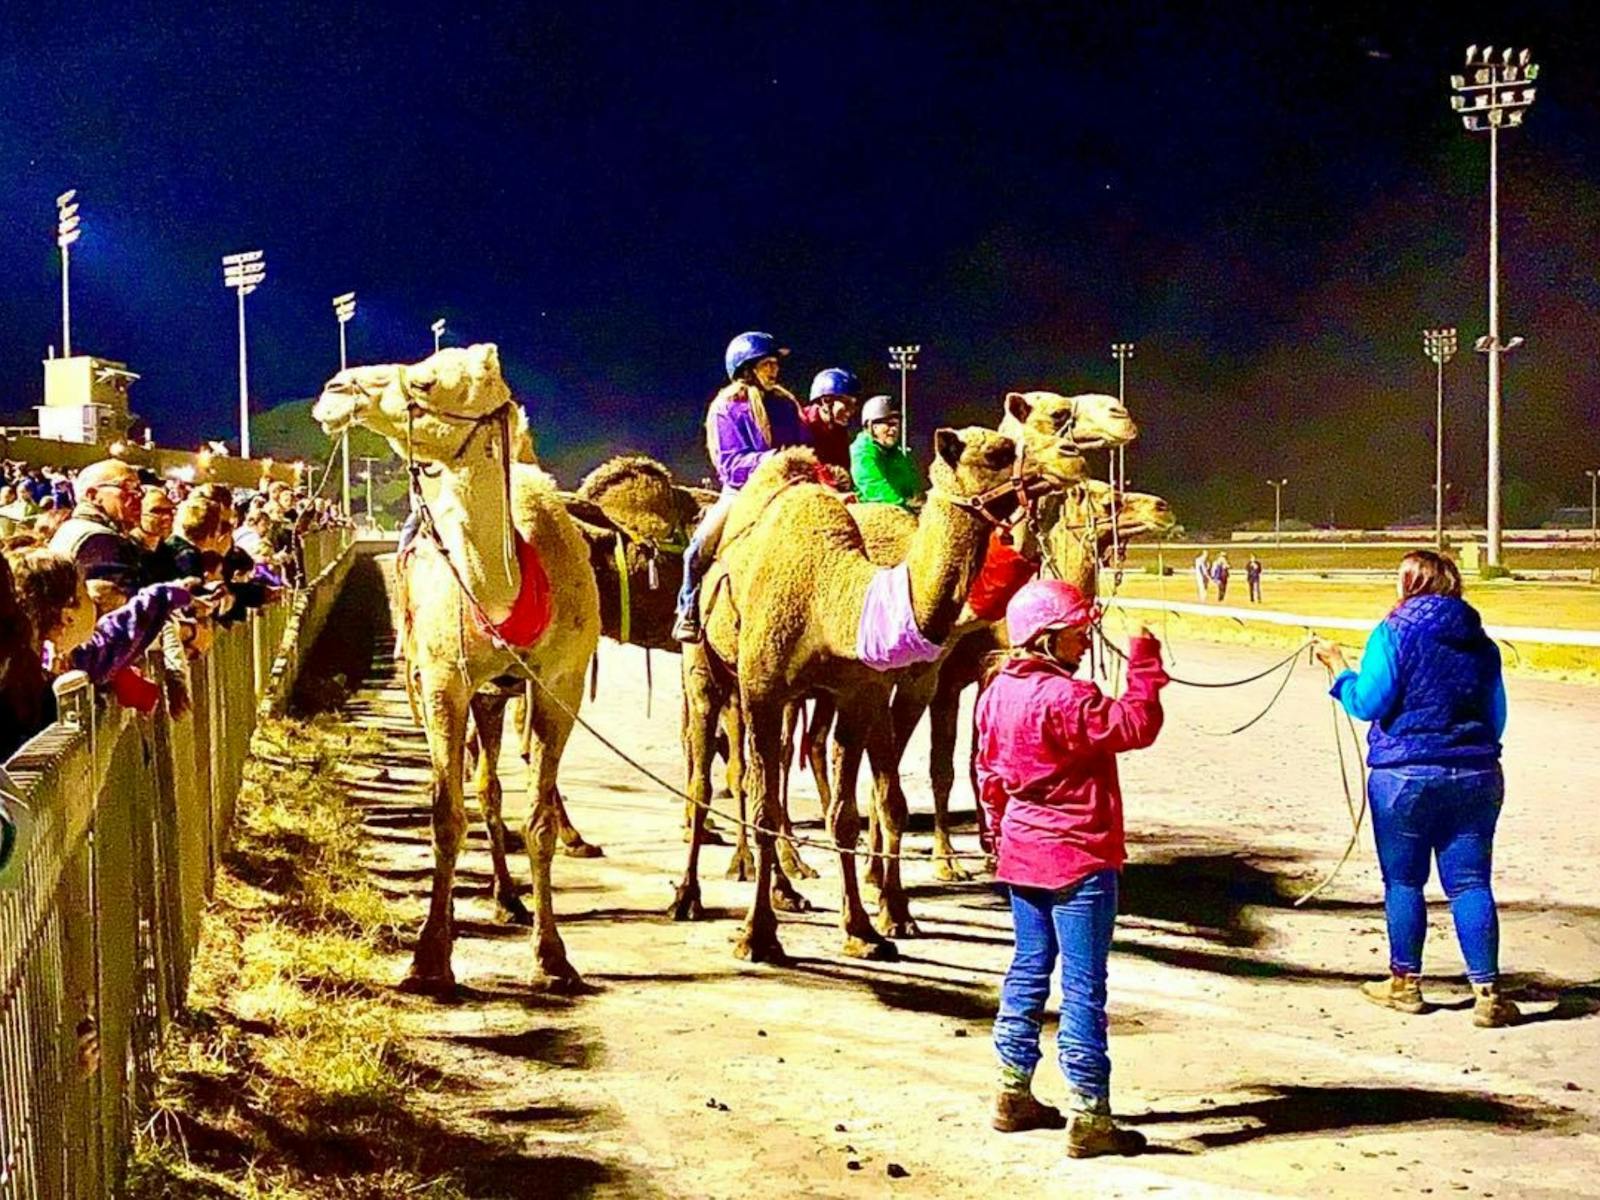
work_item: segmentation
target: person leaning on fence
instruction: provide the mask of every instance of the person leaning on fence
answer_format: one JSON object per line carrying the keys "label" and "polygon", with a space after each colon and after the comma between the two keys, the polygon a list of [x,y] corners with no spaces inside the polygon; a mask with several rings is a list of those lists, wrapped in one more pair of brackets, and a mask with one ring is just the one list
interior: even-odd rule
{"label": "person leaning on fence", "polygon": [[998,852],[996,878],[1009,886],[1016,942],[1013,960],[1002,985],[993,1036],[1000,1063],[1000,1087],[992,1124],[1003,1132],[1062,1127],[1062,1114],[1034,1098],[1030,1082],[1041,1056],[1040,1037],[1053,971],[1059,957],[1062,999],[1057,1045],[1060,1066],[1069,1086],[1069,1156],[1139,1153],[1146,1141],[1139,1133],[1118,1128],[1111,1117],[1106,1005],[1107,963],[1118,906],[1118,877],[1126,856],[1117,753],[1152,745],[1163,723],[1159,692],[1167,682],[1158,641],[1144,628],[1131,641],[1125,693],[1113,701],[1091,681],[1075,678],[1098,613],[1077,588],[1062,580],[1038,580],[1021,587],[1006,608],[1007,627],[1013,648],[977,702],[977,792]]}
{"label": "person leaning on fence", "polygon": [[1499,919],[1491,885],[1493,840],[1505,793],[1500,754],[1507,710],[1499,650],[1484,631],[1479,614],[1462,597],[1462,580],[1454,562],[1432,551],[1413,551],[1403,557],[1397,578],[1398,603],[1368,637],[1358,672],[1350,670],[1338,645],[1318,639],[1314,652],[1334,677],[1330,694],[1355,718],[1368,721],[1369,796],[1373,831],[1383,880],[1390,955],[1390,977],[1361,986],[1364,998],[1409,1015],[1430,1010],[1419,986],[1428,916],[1423,891],[1436,859],[1474,996],[1473,1023],[1484,1028],[1509,1025],[1521,1016],[1516,1005],[1499,991]]}
{"label": "person leaning on fence", "polygon": [[75,486],[79,501],[68,518],[52,536],[49,548],[73,561],[86,580],[106,582],[117,589],[125,600],[147,582],[145,552],[131,535],[139,526],[143,487],[136,469],[122,461],[108,458],[79,471]]}

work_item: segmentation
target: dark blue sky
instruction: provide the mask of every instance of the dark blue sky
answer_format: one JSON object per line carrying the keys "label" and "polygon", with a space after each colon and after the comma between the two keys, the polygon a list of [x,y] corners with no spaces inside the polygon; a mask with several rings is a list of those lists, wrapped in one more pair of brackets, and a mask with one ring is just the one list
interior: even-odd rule
{"label": "dark blue sky", "polygon": [[[235,324],[217,259],[233,249],[265,248],[269,280],[250,301],[253,393],[263,405],[314,393],[338,362],[330,297],[354,288],[353,361],[412,359],[430,348],[429,321],[446,315],[453,341],[496,340],[547,448],[564,465],[595,462],[608,446],[639,445],[696,468],[699,420],[730,334],[769,328],[795,348],[793,384],[837,362],[888,388],[883,348],[891,340],[925,344],[913,429],[995,415],[1005,388],[1113,389],[1110,340],[1136,339],[1129,402],[1148,427],[1133,477],[1209,512],[1265,506],[1262,472],[1290,474],[1303,515],[1375,519],[1428,507],[1430,381],[1417,331],[1439,321],[1482,332],[1486,150],[1448,112],[1446,78],[1468,41],[1530,43],[1545,71],[1537,107],[1504,147],[1506,330],[1530,338],[1508,374],[1508,471],[1533,503],[1578,493],[1582,467],[1600,462],[1594,245],[1600,244],[1595,23],[1578,4],[1522,9],[1347,4],[1198,6],[970,5],[539,5],[486,8],[306,5],[194,8],[89,5],[9,14],[0,83],[0,409],[36,403],[44,346],[60,338],[52,198],[76,185],[87,231],[74,251],[74,343],[142,371],[135,404],[167,442],[233,434]],[[1457,420],[1450,469],[1469,491],[1482,473],[1482,359],[1467,352],[1449,369]]]}

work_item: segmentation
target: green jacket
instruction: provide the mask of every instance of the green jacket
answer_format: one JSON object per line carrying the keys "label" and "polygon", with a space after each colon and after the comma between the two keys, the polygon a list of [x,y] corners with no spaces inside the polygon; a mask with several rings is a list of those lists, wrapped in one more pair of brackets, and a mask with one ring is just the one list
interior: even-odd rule
{"label": "green jacket", "polygon": [[921,471],[909,453],[898,447],[885,448],[878,445],[867,430],[861,430],[850,447],[851,474],[860,501],[896,504],[909,507],[910,503],[922,495],[924,488]]}

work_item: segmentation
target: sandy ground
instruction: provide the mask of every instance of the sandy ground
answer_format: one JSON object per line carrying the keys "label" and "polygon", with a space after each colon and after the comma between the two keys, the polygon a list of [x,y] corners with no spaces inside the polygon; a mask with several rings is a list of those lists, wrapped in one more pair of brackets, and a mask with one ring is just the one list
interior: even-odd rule
{"label": "sandy ground", "polygon": [[[838,955],[836,866],[810,851],[824,878],[801,886],[820,911],[782,921],[790,968],[747,967],[729,951],[750,887],[721,878],[728,851],[709,852],[704,923],[675,924],[663,915],[683,860],[678,805],[578,731],[561,776],[573,817],[605,858],[556,861],[557,902],[571,958],[597,991],[574,999],[529,998],[522,984],[532,959],[524,932],[493,924],[486,839],[475,827],[457,886],[459,1002],[408,1007],[419,1056],[439,1069],[439,1086],[417,1096],[468,1128],[512,1138],[504,1194],[519,1196],[1182,1196],[1451,1194],[1542,1197],[1600,1195],[1600,764],[1600,689],[1513,680],[1506,803],[1497,866],[1506,971],[1527,987],[1529,1022],[1500,1032],[1471,1028],[1460,961],[1442,899],[1431,915],[1430,992],[1448,1006],[1428,1017],[1404,1017],[1365,1004],[1354,985],[1386,966],[1378,876],[1368,838],[1334,887],[1309,910],[1289,905],[1342,851],[1348,831],[1328,708],[1317,674],[1302,666],[1272,713],[1241,737],[1211,736],[1256,714],[1271,694],[1271,682],[1224,693],[1171,688],[1168,727],[1155,749],[1124,759],[1131,851],[1111,975],[1115,1107],[1154,1142],[1142,1159],[1075,1163],[1063,1156],[1063,1134],[997,1135],[987,1127],[993,1064],[988,1025],[1010,949],[1008,911],[988,884],[937,884],[926,861],[906,866],[922,938],[903,942],[900,963],[863,964]],[[349,764],[370,810],[374,876],[421,916],[429,866],[424,749],[396,685],[380,673],[352,702],[356,719],[387,731],[387,750]],[[586,715],[667,777],[679,777],[677,660],[656,655],[653,698],[645,692],[643,651],[603,644],[601,693]],[[1178,645],[1175,671],[1205,680],[1238,676],[1273,660],[1271,651]],[[914,742],[905,769],[918,851],[929,844],[925,733]],[[522,763],[506,754],[507,812],[524,813]],[[1049,1051],[1036,1088],[1056,1100],[1064,1088]],[[974,848],[966,786],[958,787],[962,848]],[[796,810],[815,831],[815,794],[801,778]]]}

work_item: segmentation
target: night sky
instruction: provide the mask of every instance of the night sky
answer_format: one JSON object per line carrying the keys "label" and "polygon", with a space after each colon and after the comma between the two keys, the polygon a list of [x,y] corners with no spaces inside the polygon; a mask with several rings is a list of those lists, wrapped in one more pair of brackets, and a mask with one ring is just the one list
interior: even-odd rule
{"label": "night sky", "polygon": [[1135,340],[1127,397],[1146,434],[1129,452],[1132,482],[1172,497],[1197,524],[1270,512],[1265,474],[1290,476],[1285,507],[1307,519],[1376,522],[1431,509],[1432,368],[1420,351],[1424,325],[1458,324],[1464,349],[1447,371],[1448,478],[1481,505],[1485,368],[1470,342],[1485,329],[1487,146],[1449,111],[1447,79],[1468,42],[1530,45],[1543,72],[1527,125],[1502,139],[1503,332],[1528,337],[1507,370],[1507,514],[1515,521],[1588,496],[1581,469],[1600,465],[1600,81],[1597,28],[1587,6],[1235,5],[582,5],[361,7],[314,4],[185,11],[126,4],[15,8],[0,56],[0,410],[38,403],[45,346],[60,339],[53,197],[78,187],[86,233],[73,251],[74,348],[126,361],[142,374],[134,404],[169,444],[235,434],[235,304],[219,278],[222,253],[264,248],[270,275],[249,303],[253,394],[259,407],[314,394],[338,364],[331,296],[354,288],[361,308],[349,329],[352,362],[418,358],[431,348],[430,321],[443,314],[451,342],[495,340],[548,456],[568,478],[615,448],[640,447],[703,474],[700,422],[731,334],[768,328],[795,349],[787,381],[799,391],[821,366],[848,365],[887,391],[886,344],[914,340],[926,348],[913,383],[913,438],[924,450],[936,422],[996,421],[1005,389],[1116,390],[1110,341]]}

